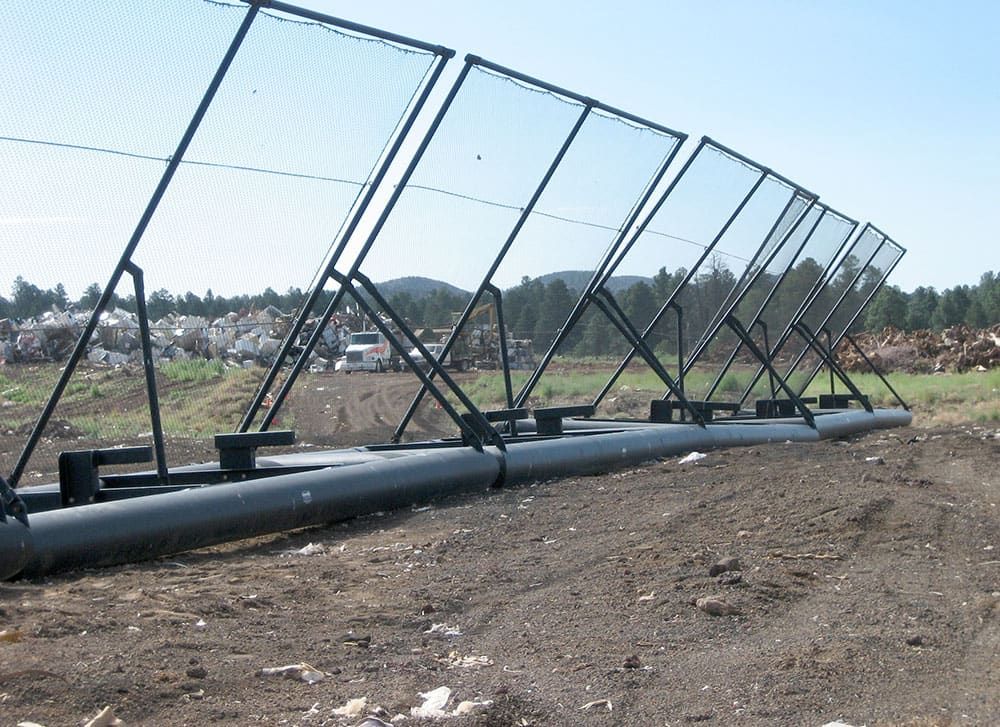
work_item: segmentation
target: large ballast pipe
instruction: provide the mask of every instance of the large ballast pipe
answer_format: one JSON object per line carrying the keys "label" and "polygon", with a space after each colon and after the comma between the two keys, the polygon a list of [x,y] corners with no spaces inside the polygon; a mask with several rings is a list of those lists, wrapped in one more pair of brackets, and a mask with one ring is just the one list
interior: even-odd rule
{"label": "large ballast pipe", "polygon": [[[517,484],[570,475],[608,471],[683,452],[734,446],[750,446],[779,441],[807,442],[911,423],[909,412],[893,410],[836,412],[817,416],[815,429],[797,420],[763,420],[712,424],[704,428],[685,424],[623,424],[618,431],[509,443],[505,452],[492,447],[480,453],[470,448],[433,448],[387,453],[387,458],[315,470],[156,495],[41,512],[30,515],[30,529],[9,516],[0,525],[0,577],[38,576],[58,571],[138,561],[243,538],[333,522],[465,492],[484,491],[497,484]],[[611,426],[609,422],[566,421],[566,429]],[[344,456],[345,452],[330,452],[331,461]],[[320,459],[323,453],[309,453],[312,460]]]}

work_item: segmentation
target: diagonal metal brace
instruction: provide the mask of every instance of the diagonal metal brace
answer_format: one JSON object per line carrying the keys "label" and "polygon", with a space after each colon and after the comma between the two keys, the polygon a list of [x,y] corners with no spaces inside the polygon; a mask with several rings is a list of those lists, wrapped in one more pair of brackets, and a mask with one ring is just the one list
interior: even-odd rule
{"label": "diagonal metal brace", "polygon": [[766,368],[769,374],[793,403],[810,427],[816,429],[815,417],[798,395],[774,369],[770,359],[757,345],[750,334],[739,320],[731,314],[725,317],[724,322],[741,340],[754,357]]}
{"label": "diagonal metal brace", "polygon": [[821,365],[826,364],[850,391],[857,401],[869,412],[873,412],[873,408],[869,400],[857,387],[831,354],[824,348],[815,333],[802,321],[796,323],[794,329],[805,341],[808,347],[814,351],[821,359]]}
{"label": "diagonal metal brace", "polygon": [[398,338],[362,298],[346,276],[336,274],[335,279],[352,294],[358,304],[365,308],[373,322],[397,350],[422,383],[434,396],[463,432],[473,441],[481,443],[475,448],[480,449],[483,444],[493,444],[504,450],[505,446],[502,437],[446,371],[442,362],[429,352],[421,341],[407,329],[405,322],[401,320],[368,277],[358,271],[355,279],[421,354],[425,365],[429,366],[469,412],[478,423],[481,431],[487,434],[486,441],[461,416],[413,358]]}
{"label": "diagonal metal brace", "polygon": [[706,424],[701,413],[696,410],[650,348],[639,331],[637,331],[620,307],[611,292],[602,287],[599,291],[600,297],[596,295],[592,296],[592,302],[602,311],[659,377],[669,390],[692,416],[693,421],[703,428]]}

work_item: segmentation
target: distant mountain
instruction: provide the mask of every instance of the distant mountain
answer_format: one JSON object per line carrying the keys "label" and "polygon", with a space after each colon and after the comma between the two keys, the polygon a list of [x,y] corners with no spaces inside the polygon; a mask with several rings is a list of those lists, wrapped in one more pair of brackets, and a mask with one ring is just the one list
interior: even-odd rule
{"label": "distant mountain", "polygon": [[[556,279],[560,279],[572,290],[579,292],[589,283],[593,275],[593,271],[561,271],[540,276],[536,278],[547,285]],[[639,282],[652,283],[652,278],[633,275],[624,275],[620,276],[613,276],[609,281],[608,288],[614,293],[620,292]]]}
{"label": "distant mountain", "polygon": [[384,297],[390,298],[397,293],[407,293],[415,300],[421,299],[442,288],[453,295],[470,296],[469,292],[443,281],[416,276],[408,276],[377,283],[377,287]]}
{"label": "distant mountain", "polygon": [[[387,299],[398,293],[407,293],[415,300],[421,300],[438,289],[443,289],[449,293],[466,297],[471,296],[470,292],[443,281],[417,276],[408,276],[377,283],[379,290]],[[585,287],[593,275],[592,271],[560,271],[540,276],[536,279],[547,285],[560,278],[570,289],[578,293]],[[613,276],[609,282],[609,289],[617,294],[638,282],[652,283],[652,278],[632,275]]]}

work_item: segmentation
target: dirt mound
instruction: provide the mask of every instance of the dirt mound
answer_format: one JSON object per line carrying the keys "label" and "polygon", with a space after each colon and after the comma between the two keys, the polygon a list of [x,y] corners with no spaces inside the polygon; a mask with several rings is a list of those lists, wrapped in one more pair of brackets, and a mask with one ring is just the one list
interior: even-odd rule
{"label": "dirt mound", "polygon": [[[962,372],[975,369],[990,369],[1000,367],[1000,324],[984,329],[975,329],[962,325],[951,327],[941,332],[926,330],[905,332],[890,326],[879,332],[860,334],[854,337],[860,347],[883,372],[929,373],[938,372]],[[838,352],[838,360],[848,371],[862,371],[867,369],[867,365],[859,354],[850,346],[842,346]]]}
{"label": "dirt mound", "polygon": [[[332,526],[226,545],[146,563],[0,586],[0,723],[80,724],[108,705],[127,724],[292,724],[348,727],[370,714],[397,725],[787,725],[819,725],[836,720],[855,725],[993,724],[1000,711],[1000,608],[996,471],[1000,463],[1000,431],[969,427],[951,430],[898,430],[840,441],[713,451],[696,464],[681,465],[676,458],[602,476],[569,478],[532,487],[503,489]],[[427,694],[451,690],[443,710],[453,714],[461,702],[475,702],[470,716],[439,720],[419,715]],[[294,676],[305,671],[320,679],[312,683]]]}

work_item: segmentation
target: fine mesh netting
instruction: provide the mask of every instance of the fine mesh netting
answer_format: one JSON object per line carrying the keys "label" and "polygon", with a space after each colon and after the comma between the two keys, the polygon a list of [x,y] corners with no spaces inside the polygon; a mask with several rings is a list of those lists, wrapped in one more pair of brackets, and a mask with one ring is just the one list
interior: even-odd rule
{"label": "fine mesh netting", "polygon": [[[822,282],[802,307],[794,322],[799,324],[819,337],[825,345],[827,340],[824,330],[832,320],[837,310],[842,308],[851,300],[855,300],[854,309],[862,305],[858,299],[857,286],[861,285],[866,270],[883,247],[886,238],[872,226],[866,225],[823,277]],[[819,359],[804,340],[801,332],[788,329],[773,346],[774,359],[782,363],[779,369],[796,389],[801,389],[804,375],[800,373],[819,363]],[[804,364],[799,373],[795,373],[800,364]]]}
{"label": "fine mesh netting", "polygon": [[[615,253],[614,258],[602,278],[602,287],[613,295],[632,324],[641,330],[646,328],[662,305],[674,296],[678,288],[696,268],[723,230],[726,221],[752,191],[762,175],[760,171],[712,146],[700,146],[660,206],[654,218]],[[563,355],[579,354],[601,356],[616,352],[620,355],[629,350],[627,339],[603,311],[591,304],[557,351]],[[672,351],[675,338],[672,315],[664,318],[665,324],[651,331],[648,337],[651,347],[662,352],[665,347]],[[592,398],[600,383],[596,380],[591,384],[593,391],[581,392]],[[541,388],[545,389],[547,373],[540,378]],[[643,362],[636,366],[651,375]]]}
{"label": "fine mesh netting", "polygon": [[[360,264],[360,272],[372,280],[391,307],[426,344],[452,342],[451,369],[478,371],[462,377],[462,384],[485,409],[505,405],[501,373],[488,373],[500,367],[500,324],[493,294],[480,295],[465,325],[454,329],[481,286],[494,285],[500,292],[506,338],[516,386],[524,379],[539,351],[544,351],[654,176],[677,146],[678,137],[627,121],[596,108],[589,111],[572,140],[570,136],[586,109],[584,104],[474,65],[370,252]],[[522,214],[567,141],[565,152],[529,215],[522,221]],[[423,408],[435,406],[428,398]],[[413,435],[428,433],[418,427]]]}
{"label": "fine mesh netting", "polygon": [[[302,299],[301,290],[314,280],[417,92],[426,83],[436,55],[323,24],[265,11],[257,14],[131,259],[143,272],[168,458],[174,444],[232,429]],[[172,0],[150,5],[126,2],[54,9],[27,3],[5,4],[1,51],[14,72],[3,83],[13,102],[0,110],[0,152],[16,192],[2,194],[0,231],[20,254],[0,275],[17,273],[46,287],[61,282],[70,306],[34,314],[48,362],[24,399],[43,401],[74,341],[129,238],[212,77],[248,11],[246,4]],[[46,437],[70,437],[82,443],[149,441],[150,421],[143,380],[133,278],[126,274],[54,413]],[[116,411],[116,416],[95,416],[96,409]],[[28,428],[36,408],[18,426]]]}
{"label": "fine mesh netting", "polygon": [[[658,363],[674,378],[679,378],[678,347],[685,354],[685,374],[690,369],[689,354],[703,347],[719,329],[724,314],[752,281],[777,259],[783,242],[808,206],[808,199],[784,182],[712,145],[701,147],[633,245],[622,249],[604,285],[610,289],[625,274],[649,276],[648,296],[640,286],[632,286],[621,294],[623,311],[656,355]],[[662,383],[658,386],[646,361],[634,353],[628,353],[599,396],[606,394],[626,370],[638,385],[664,391]],[[590,310],[583,326],[599,326],[599,313]],[[680,306],[683,316],[668,307],[672,302]],[[677,324],[682,324],[679,338]]]}
{"label": "fine mesh netting", "polygon": [[[796,253],[783,274],[762,276],[760,280],[768,282],[766,292],[763,285],[757,285],[736,310],[734,314],[747,328],[761,352],[768,354],[779,340],[788,335],[788,329],[808,299],[818,288],[824,275],[855,229],[856,224],[825,207],[815,206],[807,214],[796,235]],[[746,397],[745,391],[750,386],[752,396],[765,394],[765,387],[753,372],[759,363],[741,344],[732,349],[713,380],[713,386],[719,387],[725,379],[728,391],[720,392],[720,396],[742,394],[741,400]],[[763,322],[764,327],[753,325],[757,321]]]}
{"label": "fine mesh netting", "polygon": [[[902,248],[890,239],[885,239],[866,265],[862,267],[823,322],[819,329],[812,329],[829,331],[831,344],[835,348],[845,335],[851,332],[865,308],[885,282],[888,275],[905,252]],[[820,370],[821,364],[816,362],[800,387],[803,391]],[[804,358],[797,366],[793,363],[792,370],[809,371]],[[846,273],[850,265],[841,269],[841,274]]]}

